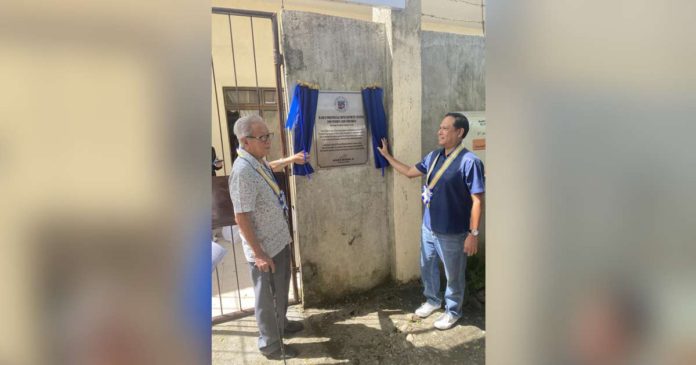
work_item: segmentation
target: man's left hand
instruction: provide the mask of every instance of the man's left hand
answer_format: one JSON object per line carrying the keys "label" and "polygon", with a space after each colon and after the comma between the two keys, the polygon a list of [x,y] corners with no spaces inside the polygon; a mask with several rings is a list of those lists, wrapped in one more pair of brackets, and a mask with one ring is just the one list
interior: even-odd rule
{"label": "man's left hand", "polygon": [[472,256],[476,254],[477,253],[478,243],[478,237],[468,234],[464,242],[464,250],[463,250],[467,255],[468,256]]}

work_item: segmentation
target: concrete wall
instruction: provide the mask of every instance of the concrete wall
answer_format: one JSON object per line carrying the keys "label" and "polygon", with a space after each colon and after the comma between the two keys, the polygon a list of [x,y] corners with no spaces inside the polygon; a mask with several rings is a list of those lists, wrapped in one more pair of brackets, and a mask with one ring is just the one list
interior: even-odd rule
{"label": "concrete wall", "polygon": [[422,32],[422,49],[421,53],[422,65],[422,148],[424,153],[437,148],[437,130],[444,114],[450,111],[485,111],[485,39],[481,37],[432,32]]}
{"label": "concrete wall", "polygon": [[[389,118],[389,136],[391,153],[398,159],[410,165],[421,159],[421,101],[422,97],[421,78],[421,0],[407,0],[405,10],[374,9],[373,20],[385,24],[388,54],[391,55],[391,84],[386,87],[392,97],[386,101]],[[422,206],[420,196],[420,181],[403,176],[392,169],[388,169],[387,173],[390,216],[390,235],[392,246],[392,277],[398,282],[406,282],[419,277],[420,230],[422,219]]]}
{"label": "concrete wall", "polygon": [[[367,21],[372,19],[373,9],[386,9],[384,8],[375,8],[369,5],[330,0],[286,0],[282,2],[278,0],[212,0],[212,6],[216,7],[240,9],[276,13],[280,13],[284,4],[284,10],[309,12]],[[480,19],[482,14],[479,7],[474,7],[461,1],[443,0],[426,0],[421,13],[435,15],[439,17],[422,16],[422,29],[430,31],[474,35],[483,35],[481,24],[460,21],[456,19],[446,19],[450,18],[467,19],[476,21]]]}
{"label": "concrete wall", "polygon": [[[337,299],[349,293],[368,289],[390,279],[390,250],[388,229],[387,184],[380,171],[375,169],[370,147],[370,159],[366,165],[319,169],[316,163],[316,155],[313,150],[312,158],[316,173],[309,179],[302,177],[295,178],[295,220],[302,275],[302,281],[305,306]],[[375,23],[337,17],[291,11],[281,13],[282,33],[282,48],[285,58],[285,67],[288,93],[291,95],[297,80],[318,83],[321,90],[346,91],[359,91],[363,85],[376,83],[382,85],[388,84],[388,67],[384,25]]]}

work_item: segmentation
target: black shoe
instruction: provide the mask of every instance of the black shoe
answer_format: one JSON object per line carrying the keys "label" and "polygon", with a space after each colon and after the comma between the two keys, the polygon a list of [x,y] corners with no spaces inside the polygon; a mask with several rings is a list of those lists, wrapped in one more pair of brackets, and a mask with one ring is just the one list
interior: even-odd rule
{"label": "black shoe", "polygon": [[291,346],[286,344],[284,347],[285,352],[285,356],[283,358],[283,354],[281,349],[280,348],[274,352],[269,354],[263,354],[267,359],[272,360],[276,360],[291,359],[297,357],[298,353],[298,352],[295,348]]}
{"label": "black shoe", "polygon": [[291,334],[293,334],[303,330],[304,326],[302,322],[298,321],[291,321],[289,319],[285,327],[284,331],[286,335]]}

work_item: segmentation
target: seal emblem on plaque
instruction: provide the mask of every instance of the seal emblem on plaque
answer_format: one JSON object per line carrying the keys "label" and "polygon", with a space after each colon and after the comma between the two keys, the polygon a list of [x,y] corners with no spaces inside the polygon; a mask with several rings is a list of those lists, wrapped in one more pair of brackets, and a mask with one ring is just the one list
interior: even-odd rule
{"label": "seal emblem on plaque", "polygon": [[342,96],[340,96],[335,99],[335,109],[340,112],[344,112],[346,111],[348,107],[348,103],[347,99]]}

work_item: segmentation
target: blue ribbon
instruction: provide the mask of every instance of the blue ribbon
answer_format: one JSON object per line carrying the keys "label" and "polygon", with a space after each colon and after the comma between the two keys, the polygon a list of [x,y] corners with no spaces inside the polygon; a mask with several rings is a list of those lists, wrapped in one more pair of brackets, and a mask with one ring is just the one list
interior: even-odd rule
{"label": "blue ribbon", "polygon": [[293,137],[293,147],[294,153],[304,152],[305,156],[305,164],[301,165],[293,164],[293,174],[308,177],[315,172],[311,165],[306,159],[306,152],[311,150],[313,133],[318,99],[318,90],[309,88],[308,86],[296,84],[286,124],[286,128],[294,130]]}
{"label": "blue ribbon", "polygon": [[387,132],[386,115],[383,104],[383,89],[376,87],[374,88],[366,88],[361,91],[363,102],[364,112],[372,134],[372,145],[375,167],[381,169],[383,177],[385,168],[391,164],[379,153],[378,148],[381,144],[381,139],[387,137]]}

